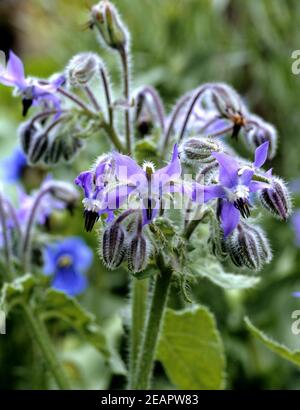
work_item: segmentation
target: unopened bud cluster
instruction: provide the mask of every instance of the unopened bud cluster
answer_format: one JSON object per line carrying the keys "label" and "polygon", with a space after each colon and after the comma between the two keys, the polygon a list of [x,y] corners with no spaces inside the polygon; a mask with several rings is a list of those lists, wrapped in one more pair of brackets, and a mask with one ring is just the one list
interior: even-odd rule
{"label": "unopened bud cluster", "polygon": [[122,216],[105,228],[102,237],[100,254],[106,267],[113,270],[120,266],[123,261],[126,261],[128,269],[133,273],[137,273],[143,271],[147,266],[150,254],[151,254],[151,246],[149,240],[141,227],[139,222],[137,227],[134,220],[129,218],[126,224],[122,223]]}

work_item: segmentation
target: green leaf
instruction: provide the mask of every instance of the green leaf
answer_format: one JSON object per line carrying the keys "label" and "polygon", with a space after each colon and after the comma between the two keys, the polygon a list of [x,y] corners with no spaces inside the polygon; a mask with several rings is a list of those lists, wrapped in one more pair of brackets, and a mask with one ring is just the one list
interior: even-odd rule
{"label": "green leaf", "polygon": [[162,363],[171,382],[181,389],[220,389],[224,388],[225,382],[225,360],[222,341],[218,332],[213,314],[206,308],[200,305],[180,311],[175,311],[171,309],[167,309],[164,320],[163,327],[158,346],[157,357]]}
{"label": "green leaf", "polygon": [[46,291],[45,297],[43,299],[43,308],[47,313],[47,317],[58,317],[69,323],[74,328],[75,328],[82,337],[91,344],[100,352],[101,352],[108,362],[113,372],[117,374],[125,374],[126,370],[124,364],[115,349],[110,347],[103,329],[97,324],[95,316],[85,310],[74,298],[70,297],[63,292],[51,288]]}
{"label": "green leaf", "polygon": [[29,298],[37,282],[36,278],[30,274],[26,274],[20,277],[19,277],[13,281],[8,283],[4,283],[1,291],[0,298],[0,310],[5,310],[7,314],[15,305],[22,302],[26,302]]}
{"label": "green leaf", "polygon": [[260,281],[259,277],[229,273],[225,272],[224,271],[220,263],[216,262],[199,264],[199,260],[197,263],[190,264],[189,267],[192,272],[197,275],[208,279],[215,284],[225,289],[243,289],[250,288],[256,285]]}
{"label": "green leaf", "polygon": [[260,341],[268,348],[275,353],[281,357],[298,366],[300,366],[300,350],[291,350],[284,345],[278,342],[273,340],[266,335],[260,330],[253,325],[248,317],[244,319],[248,329],[251,333],[254,336]]}

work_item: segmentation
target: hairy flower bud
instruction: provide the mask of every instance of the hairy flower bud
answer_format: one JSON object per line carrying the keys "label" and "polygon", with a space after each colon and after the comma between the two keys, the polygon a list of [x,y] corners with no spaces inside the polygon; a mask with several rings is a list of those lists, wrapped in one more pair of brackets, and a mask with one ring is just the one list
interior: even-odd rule
{"label": "hairy flower bud", "polygon": [[212,93],[212,103],[214,107],[223,117],[228,118],[232,115],[236,114],[240,114],[244,107],[241,100],[239,95],[233,88],[226,84],[221,83],[213,84]]}
{"label": "hairy flower bud", "polygon": [[246,134],[245,132],[247,142],[252,148],[256,149],[265,142],[269,142],[268,159],[274,158],[277,148],[277,131],[274,126],[264,121],[259,117],[254,115],[250,115],[252,116],[248,119],[249,125],[245,128]]}
{"label": "hairy flower bud", "polygon": [[218,220],[214,219],[210,225],[210,235],[208,240],[208,244],[212,253],[221,261],[224,261],[228,255],[228,252],[226,240],[225,240],[223,231],[220,225]]}
{"label": "hairy flower bud", "polygon": [[62,144],[63,146],[62,139],[58,137],[54,139],[48,148],[47,152],[44,158],[44,161],[48,164],[54,164],[58,163],[62,155]]}
{"label": "hairy flower bud", "polygon": [[87,84],[93,77],[96,72],[99,65],[99,57],[94,53],[89,52],[85,52],[76,55],[71,59],[68,65],[66,70],[69,83],[73,86],[83,86]]}
{"label": "hairy flower bud", "polygon": [[270,188],[266,188],[260,191],[259,198],[263,206],[270,212],[282,220],[287,220],[287,219],[291,212],[291,201],[290,194],[283,180],[278,177],[272,177]]}
{"label": "hairy flower bud", "polygon": [[25,154],[28,154],[29,151],[34,137],[37,131],[37,128],[34,122],[33,123],[31,119],[30,120],[25,122],[21,124],[18,130],[21,146]]}
{"label": "hairy flower bud", "polygon": [[28,160],[31,164],[35,164],[42,160],[47,150],[49,142],[48,139],[48,135],[43,133],[38,133],[40,134],[35,135],[31,142],[28,154]]}
{"label": "hairy flower bud", "polygon": [[252,270],[258,271],[262,268],[263,264],[270,262],[272,255],[268,241],[265,235],[261,229],[241,222],[226,241],[230,257],[234,264],[240,267],[246,267]]}
{"label": "hairy flower bud", "polygon": [[210,155],[214,152],[217,152],[221,150],[220,144],[215,140],[208,138],[201,138],[191,137],[183,142],[182,147],[182,157],[181,157],[184,162],[191,162],[198,161],[202,163],[209,163],[215,161],[215,158]]}
{"label": "hairy flower bud", "polygon": [[104,264],[110,269],[114,269],[118,267],[122,262],[124,258],[126,246],[125,248],[125,232],[123,227],[119,222],[114,222],[105,229],[103,234],[102,241],[102,250],[101,254]]}
{"label": "hairy flower bud", "polygon": [[71,184],[61,181],[50,180],[44,184],[44,188],[49,190],[52,196],[56,199],[63,202],[68,206],[73,204],[79,199],[79,195],[77,191],[72,184]]}
{"label": "hairy flower bud", "polygon": [[140,272],[146,268],[148,261],[150,251],[149,250],[149,245],[148,241],[142,233],[138,233],[132,237],[129,243],[127,251],[127,259],[128,269],[134,273]]}
{"label": "hairy flower bud", "polygon": [[91,10],[91,27],[96,27],[105,45],[109,47],[114,49],[119,50],[125,47],[128,41],[128,34],[126,29],[122,22],[118,12],[114,5],[107,0],[104,0],[93,6]]}

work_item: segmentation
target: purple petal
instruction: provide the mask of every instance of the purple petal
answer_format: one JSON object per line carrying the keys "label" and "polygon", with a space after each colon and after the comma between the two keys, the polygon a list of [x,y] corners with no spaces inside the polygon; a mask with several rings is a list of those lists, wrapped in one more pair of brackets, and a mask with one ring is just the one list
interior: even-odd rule
{"label": "purple petal", "polygon": [[118,186],[112,190],[106,193],[104,201],[103,200],[104,204],[103,209],[107,209],[114,210],[119,208],[123,205],[124,205],[128,198],[131,193],[135,190],[136,190],[136,187],[132,187],[127,185],[122,185],[124,186]]}
{"label": "purple petal", "polygon": [[217,159],[217,160],[220,166],[219,169],[219,177],[220,183],[226,187],[231,188],[236,185],[237,185],[238,181],[238,171],[240,167],[239,163],[233,158],[227,154],[215,152],[211,154]]}
{"label": "purple petal", "polygon": [[207,202],[213,199],[218,198],[225,198],[226,194],[223,186],[221,185],[212,185],[210,186],[205,186],[204,189],[204,202]]}
{"label": "purple petal", "polygon": [[264,164],[267,159],[269,146],[269,140],[258,147],[255,151],[255,159],[254,163],[255,167],[260,167]]}
{"label": "purple petal", "polygon": [[171,162],[166,166],[160,169],[154,173],[153,178],[153,184],[157,186],[160,182],[165,183],[172,179],[178,179],[181,175],[181,165],[180,163],[177,144],[175,144],[174,147]]}
{"label": "purple petal", "polygon": [[93,186],[94,188],[93,181],[93,173],[89,171],[85,171],[85,172],[80,173],[75,180],[75,184],[81,187],[84,191],[85,197],[88,198],[90,197],[93,191]]}
{"label": "purple petal", "polygon": [[268,183],[257,181],[251,181],[249,185],[249,191],[251,192],[255,192],[259,191],[263,189],[270,188],[270,185]]}
{"label": "purple petal", "polygon": [[9,77],[14,80],[16,85],[21,86],[21,87],[26,86],[26,83],[23,64],[20,58],[13,53],[13,51],[10,51],[6,70]]}
{"label": "purple petal", "polygon": [[254,173],[254,171],[249,169],[246,169],[243,173],[240,178],[240,182],[244,185],[247,186],[249,186],[250,183]]}
{"label": "purple petal", "polygon": [[294,292],[293,291],[292,296],[296,297],[300,297],[300,291],[296,292]]}
{"label": "purple petal", "polygon": [[118,178],[122,181],[127,181],[135,184],[139,182],[139,184],[147,184],[147,179],[145,173],[141,167],[132,159],[128,156],[114,152],[113,156],[116,166],[116,171]]}
{"label": "purple petal", "polygon": [[232,203],[226,200],[223,200],[221,204],[221,215],[220,215],[222,223],[222,227],[224,232],[224,236],[227,237],[237,226],[240,220],[240,212],[236,209]]}

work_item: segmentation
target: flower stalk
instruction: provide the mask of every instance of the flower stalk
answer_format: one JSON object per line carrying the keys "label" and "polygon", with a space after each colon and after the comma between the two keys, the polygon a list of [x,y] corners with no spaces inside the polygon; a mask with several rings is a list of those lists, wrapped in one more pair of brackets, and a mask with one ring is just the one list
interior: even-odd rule
{"label": "flower stalk", "polygon": [[58,387],[63,390],[67,390],[72,389],[62,366],[55,354],[52,343],[49,336],[47,329],[44,323],[33,311],[30,305],[24,303],[21,306],[28,325],[30,329],[32,336],[36,342],[39,347],[44,359],[48,369],[50,370],[56,382]]}
{"label": "flower stalk", "polygon": [[143,337],[141,349],[138,360],[136,371],[136,377],[134,385],[133,384],[134,389],[142,390],[146,390],[150,388],[150,383],[155,359],[156,351],[160,333],[160,331],[163,321],[172,275],[172,270],[170,266],[166,265],[162,254],[157,255],[157,265],[160,271],[156,278],[154,286],[152,298],[148,313],[148,316]]}

